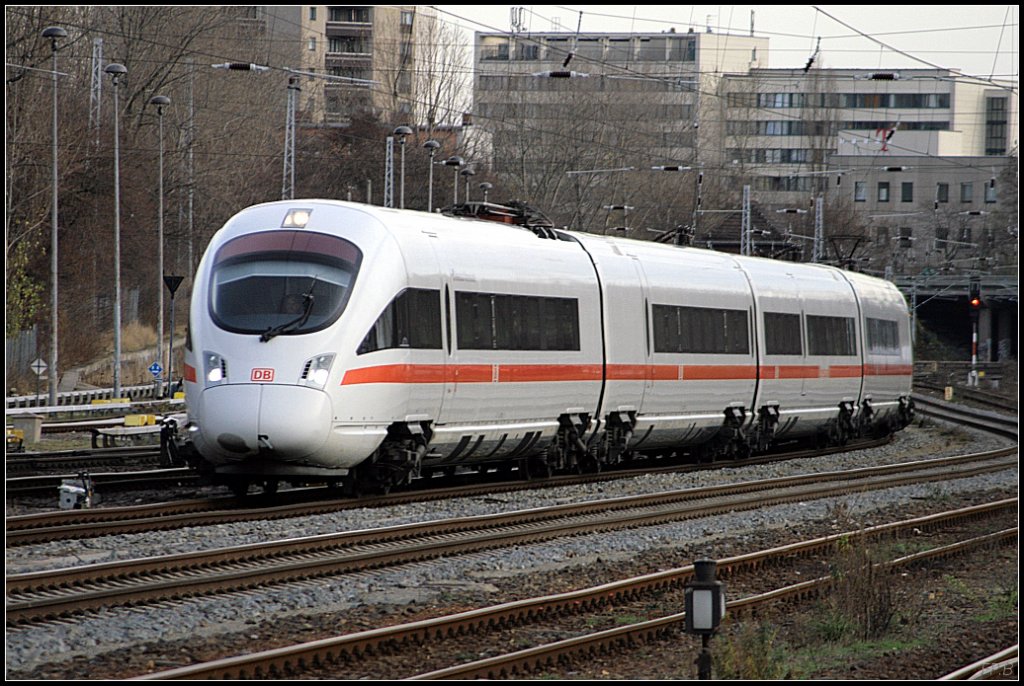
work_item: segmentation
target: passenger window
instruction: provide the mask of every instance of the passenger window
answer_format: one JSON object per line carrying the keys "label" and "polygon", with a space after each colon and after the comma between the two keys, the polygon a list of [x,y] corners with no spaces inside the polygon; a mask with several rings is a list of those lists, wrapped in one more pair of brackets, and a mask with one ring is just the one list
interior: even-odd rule
{"label": "passenger window", "polygon": [[802,355],[800,315],[789,313],[773,313],[767,312],[764,314],[765,342],[766,354],[795,355]]}
{"label": "passenger window", "polygon": [[854,319],[843,317],[819,316],[808,315],[806,319],[809,351],[811,355],[842,356],[852,356],[857,354]]}
{"label": "passenger window", "polygon": [[457,292],[456,297],[457,333],[460,348],[466,350],[580,350],[580,339],[578,305],[577,299],[486,293]]}
{"label": "passenger window", "polygon": [[689,353],[749,354],[748,313],[742,310],[661,305],[655,304],[653,308],[654,328],[654,352]]}
{"label": "passenger window", "polygon": [[442,349],[441,328],[440,291],[428,289],[405,289],[385,308],[356,351],[360,355],[379,350],[401,348],[426,349]]}

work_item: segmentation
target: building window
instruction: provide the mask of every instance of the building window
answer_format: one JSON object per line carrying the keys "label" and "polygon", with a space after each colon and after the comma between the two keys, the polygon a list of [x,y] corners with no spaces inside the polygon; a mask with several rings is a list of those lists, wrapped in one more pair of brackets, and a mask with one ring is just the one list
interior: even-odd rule
{"label": "building window", "polygon": [[941,203],[949,203],[949,183],[938,183],[936,191],[936,202]]}
{"label": "building window", "polygon": [[509,60],[509,44],[506,40],[502,42],[494,43],[481,47],[480,59],[489,61],[498,60]]}
{"label": "building window", "polygon": [[913,202],[913,182],[901,182],[901,202],[908,203]]}
{"label": "building window", "polygon": [[890,185],[889,182],[879,182],[877,189],[877,202],[889,202]]}
{"label": "building window", "polygon": [[308,50],[311,51],[315,51],[316,49],[316,45],[317,39],[314,37],[310,37],[308,40]]}
{"label": "building window", "polygon": [[695,54],[696,40],[688,38],[669,38],[669,61],[675,62],[676,61],[693,62],[696,58]]}
{"label": "building window", "polygon": [[1007,97],[991,97],[986,99],[986,128],[985,155],[1006,155],[1007,126],[1008,122],[1007,109]]}
{"label": "building window", "polygon": [[994,180],[990,183],[985,185],[985,190],[984,194],[985,198],[985,203],[994,203],[997,201],[995,184]]}
{"label": "building window", "polygon": [[866,182],[862,181],[856,181],[854,184],[854,198],[855,202],[866,202],[867,191],[866,186]]}
{"label": "building window", "polygon": [[317,17],[317,6],[310,6],[309,11],[309,21],[316,21]]}
{"label": "building window", "polygon": [[899,233],[899,247],[906,249],[910,249],[912,247],[913,237],[913,231],[912,227],[901,227],[898,229]]}
{"label": "building window", "polygon": [[370,23],[370,8],[366,7],[350,7],[341,6],[337,7],[328,7],[329,17],[329,21],[336,22]]}
{"label": "building window", "polygon": [[329,37],[329,52],[334,53],[345,53],[366,54],[370,53],[370,46],[368,41],[358,37]]}
{"label": "building window", "polygon": [[960,202],[964,203],[973,203],[973,182],[966,182],[961,184]]}

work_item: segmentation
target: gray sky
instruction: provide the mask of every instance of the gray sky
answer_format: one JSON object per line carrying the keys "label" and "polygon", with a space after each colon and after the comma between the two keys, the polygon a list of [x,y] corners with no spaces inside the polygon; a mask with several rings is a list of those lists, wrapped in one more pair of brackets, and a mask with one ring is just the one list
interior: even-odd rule
{"label": "gray sky", "polygon": [[[769,67],[803,67],[821,37],[819,67],[900,68],[937,66],[960,69],[966,74],[1017,79],[1019,71],[1019,8],[1015,5],[857,5],[853,6],[755,5],[714,6],[656,5],[524,5],[523,22],[527,30],[540,31],[563,30],[575,32],[579,24],[581,32],[661,32],[674,27],[677,32],[705,31],[709,23],[713,31],[749,35],[752,10],[756,35],[769,37]],[[511,5],[454,5],[437,7],[443,18],[471,31],[509,31]],[[888,47],[858,34],[865,33]]]}

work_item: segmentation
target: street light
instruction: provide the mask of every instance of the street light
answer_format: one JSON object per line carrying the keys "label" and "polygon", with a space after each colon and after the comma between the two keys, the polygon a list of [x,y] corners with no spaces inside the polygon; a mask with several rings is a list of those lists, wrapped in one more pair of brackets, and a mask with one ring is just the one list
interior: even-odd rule
{"label": "street light", "polygon": [[482,182],[479,186],[483,193],[484,199],[483,201],[485,205],[488,200],[488,195],[489,191],[493,188],[493,184],[486,182]]}
{"label": "street light", "polygon": [[105,73],[110,74],[112,80],[114,99],[114,197],[115,221],[114,250],[115,268],[115,285],[114,336],[115,341],[114,362],[114,397],[118,400],[121,396],[121,298],[120,257],[120,200],[119,137],[119,82],[127,72],[126,66],[116,63],[111,63],[105,69]]}
{"label": "street light", "polygon": [[475,171],[471,167],[467,167],[458,172],[465,177],[465,191],[466,203],[470,203],[470,177],[475,175]]}
{"label": "street light", "polygon": [[440,146],[440,144],[437,140],[429,139],[422,146],[427,149],[429,153],[428,180],[428,213],[432,212],[432,195],[433,173],[434,157],[437,150]]}
{"label": "street light", "polygon": [[[161,95],[156,95],[149,100],[149,104],[156,105],[159,125],[159,156],[158,193],[158,278],[157,282],[158,300],[158,340],[157,361],[162,364],[163,360],[162,345],[164,330],[164,307],[163,284],[164,260],[164,211],[163,158],[164,145],[163,122],[163,108],[172,104],[169,97]],[[158,397],[161,393],[160,383],[158,383]],[[169,365],[164,369],[170,369]]]}
{"label": "street light", "polygon": [[459,169],[464,163],[464,159],[459,156],[452,156],[443,162],[444,165],[454,167],[453,198],[453,206],[458,204],[457,200],[458,194],[458,179]]}
{"label": "street light", "polygon": [[406,137],[412,134],[413,130],[408,126],[403,125],[395,128],[392,135],[398,136],[401,149],[401,162],[400,185],[400,208],[405,209],[404,199],[405,179],[405,147]]}
{"label": "street light", "polygon": [[59,27],[47,27],[42,33],[42,37],[51,41],[53,93],[52,131],[52,193],[51,238],[51,280],[52,284],[51,301],[51,335],[49,373],[49,404],[54,407],[57,403],[58,366],[58,100],[57,41],[67,37],[67,31]]}

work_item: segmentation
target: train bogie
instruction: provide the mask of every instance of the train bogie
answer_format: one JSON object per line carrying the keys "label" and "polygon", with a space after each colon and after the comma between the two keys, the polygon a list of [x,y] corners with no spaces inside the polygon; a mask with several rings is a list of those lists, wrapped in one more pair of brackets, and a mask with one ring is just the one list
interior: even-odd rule
{"label": "train bogie", "polygon": [[567,232],[534,233],[522,228],[319,199],[264,204],[239,213],[214,237],[195,277],[185,372],[190,441],[202,464],[227,479],[328,480],[390,485],[429,471],[498,464],[534,465],[536,470],[596,468],[645,450],[683,449],[704,444],[728,451],[762,448],[781,438],[830,433],[835,439],[906,418],[910,380],[909,328],[905,301],[890,283],[826,267],[785,263]]}

